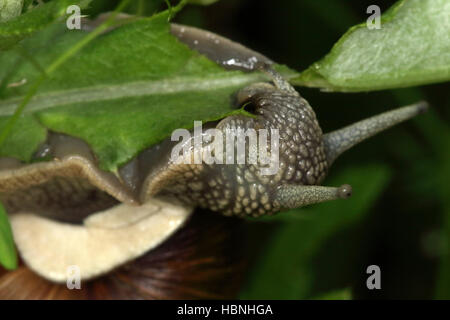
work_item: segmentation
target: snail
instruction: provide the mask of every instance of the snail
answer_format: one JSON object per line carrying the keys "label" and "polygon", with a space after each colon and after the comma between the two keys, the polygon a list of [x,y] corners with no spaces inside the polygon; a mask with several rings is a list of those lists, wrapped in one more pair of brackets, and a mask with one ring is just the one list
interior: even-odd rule
{"label": "snail", "polygon": [[[205,139],[198,149],[189,147],[185,153],[173,152],[181,145],[169,138],[157,145],[145,150],[115,173],[102,171],[98,166],[95,156],[87,143],[77,138],[54,132],[49,133],[46,142],[37,150],[34,163],[24,164],[12,158],[0,158],[0,199],[10,215],[15,240],[22,259],[29,268],[42,277],[56,283],[65,283],[69,278],[66,268],[77,265],[83,280],[93,279],[125,269],[133,270],[133,263],[144,262],[145,268],[152,268],[145,261],[154,261],[154,255],[164,254],[164,246],[172,241],[196,219],[191,213],[198,207],[208,210],[207,214],[226,226],[230,218],[218,217],[217,213],[237,217],[270,215],[283,210],[331,200],[348,198],[352,192],[351,186],[330,187],[321,185],[330,167],[341,153],[379,132],[408,119],[426,110],[427,104],[423,102],[384,113],[323,135],[312,107],[272,66],[272,60],[220,36],[194,28],[172,24],[171,31],[179,40],[225,67],[253,72],[259,69],[269,76],[270,82],[256,83],[241,89],[235,97],[237,107],[244,106],[254,116],[234,115],[206,125],[220,132],[252,129],[278,132],[279,140],[266,146],[265,151],[270,155],[278,152],[277,171],[271,175],[261,174],[266,165],[259,162],[225,164],[226,159],[221,157],[222,163],[207,163],[205,157],[216,139]],[[0,297],[6,290],[6,282],[21,279],[13,273],[0,277]],[[200,163],[178,161],[172,157],[174,153],[185,161],[200,156]],[[254,152],[251,146],[245,145],[245,155]],[[210,248],[204,255],[212,257],[214,249]],[[184,146],[194,143],[193,138],[183,142]],[[192,293],[180,297],[199,297]],[[231,141],[226,139],[221,142],[224,146]],[[232,149],[238,148],[232,140]],[[225,237],[220,241],[227,242],[229,238]]]}
{"label": "snail", "polygon": [[[197,151],[202,159],[202,165],[179,164],[170,159],[162,165],[163,171],[152,172],[143,184],[144,190],[152,196],[158,193],[168,194],[177,198],[188,204],[197,205],[228,216],[235,215],[242,217],[249,216],[255,217],[272,214],[287,208],[296,208],[316,203],[351,197],[352,187],[347,184],[337,187],[328,187],[319,185],[324,179],[330,166],[340,154],[362,141],[385,129],[425,111],[428,105],[424,102],[394,110],[359,122],[339,130],[323,135],[313,110],[307,101],[279,74],[269,67],[263,65],[264,70],[272,77],[273,85],[265,83],[257,83],[243,89],[237,94],[239,105],[250,105],[256,117],[230,116],[220,121],[215,127],[226,136],[225,131],[240,132],[254,128],[279,131],[279,149],[276,156],[278,169],[272,176],[261,173],[263,166],[260,162],[253,164],[240,164],[226,165],[225,154],[218,164],[206,164],[208,154],[201,149]],[[191,148],[183,157],[191,160],[195,158],[195,150]],[[238,142],[232,138],[223,140],[223,144],[231,143],[235,149]],[[206,150],[215,141],[209,141],[201,146]],[[252,152],[249,145],[245,145],[247,154]],[[191,139],[186,142],[191,147],[194,143]],[[267,146],[269,155],[275,151]],[[143,195],[142,199],[147,199],[148,195]]]}

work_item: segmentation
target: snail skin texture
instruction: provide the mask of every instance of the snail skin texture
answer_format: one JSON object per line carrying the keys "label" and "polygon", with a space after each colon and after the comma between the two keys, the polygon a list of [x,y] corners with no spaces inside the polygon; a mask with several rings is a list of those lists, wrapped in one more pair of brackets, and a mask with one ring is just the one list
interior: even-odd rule
{"label": "snail skin texture", "polygon": [[[181,41],[225,67],[252,72],[265,72],[270,82],[252,84],[236,93],[237,107],[245,104],[255,117],[236,115],[206,125],[222,131],[229,129],[277,129],[279,133],[279,170],[273,175],[261,175],[262,164],[181,164],[171,161],[171,152],[175,144],[170,138],[144,151],[114,174],[100,170],[94,154],[84,141],[58,133],[49,133],[47,140],[36,154],[36,159],[50,157],[52,161],[23,164],[14,159],[6,158],[0,159],[0,199],[9,213],[15,241],[21,257],[27,266],[41,276],[52,281],[63,283],[67,280],[67,266],[79,265],[83,280],[98,277],[142,256],[147,256],[167,242],[189,219],[195,206],[228,216],[253,217],[270,214],[289,208],[295,208],[320,202],[350,197],[352,191],[351,186],[329,187],[320,185],[334,161],[341,153],[369,137],[422,112],[427,108],[427,104],[423,102],[384,113],[323,135],[313,109],[305,99],[271,67],[272,62],[264,56],[222,37],[191,27],[172,25],[172,33]],[[203,142],[202,148],[208,148],[210,142]],[[192,153],[184,156],[195,157]]]}

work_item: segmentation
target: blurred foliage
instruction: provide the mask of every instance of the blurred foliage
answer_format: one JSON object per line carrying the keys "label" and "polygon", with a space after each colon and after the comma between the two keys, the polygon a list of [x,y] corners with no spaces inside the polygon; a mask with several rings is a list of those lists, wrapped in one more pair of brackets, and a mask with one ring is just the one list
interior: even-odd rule
{"label": "blurred foliage", "polygon": [[189,3],[193,4],[204,5],[210,5],[218,1],[219,0],[189,0]]}
{"label": "blurred foliage", "polygon": [[[28,11],[21,15],[0,24],[0,51],[5,50],[10,48],[23,39],[37,31],[53,23],[58,19],[67,15],[66,9],[69,5],[74,4],[74,1],[68,0],[61,0],[47,3],[37,6],[33,9]],[[82,0],[75,3],[82,8],[86,8],[91,0]]]}
{"label": "blurred foliage", "polygon": [[329,292],[320,296],[317,296],[313,299],[316,300],[350,300],[352,299],[351,290],[349,289],[340,289],[342,290],[337,290]]}
{"label": "blurred foliage", "polygon": [[17,260],[17,255],[14,249],[14,245],[11,228],[8,219],[4,206],[0,204],[0,265],[7,269],[11,270],[16,268],[18,263]]}
{"label": "blurred foliage", "polygon": [[[322,128],[326,132],[392,108],[425,99],[431,103],[433,109],[429,113],[377,136],[347,152],[332,166],[330,176],[325,183],[329,185],[352,183],[355,196],[347,201],[338,201],[284,213],[258,221],[249,221],[249,256],[251,267],[241,297],[250,299],[265,298],[313,299],[370,298],[450,298],[450,155],[450,135],[449,131],[450,93],[448,82],[414,88],[350,94],[320,92],[316,89],[299,88],[300,92],[315,109]],[[189,6],[178,14],[175,21],[201,27],[228,37],[264,54],[277,62],[298,70],[304,70],[326,54],[350,27],[367,19],[366,8],[375,3],[384,11],[394,4],[395,0],[300,0],[296,1],[286,0],[221,0],[209,6]],[[136,1],[125,10],[130,13],[149,16],[166,7],[165,1]],[[382,290],[369,291],[365,285],[367,276],[364,271],[371,264],[379,265],[382,273]],[[116,0],[95,0],[86,12],[92,17],[113,9],[118,4]]]}

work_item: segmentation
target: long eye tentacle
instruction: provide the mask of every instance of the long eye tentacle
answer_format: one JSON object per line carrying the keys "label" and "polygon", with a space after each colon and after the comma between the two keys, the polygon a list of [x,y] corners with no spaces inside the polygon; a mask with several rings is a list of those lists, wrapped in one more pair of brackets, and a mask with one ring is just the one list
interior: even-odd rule
{"label": "long eye tentacle", "polygon": [[428,108],[428,102],[421,101],[412,105],[400,108],[377,115],[350,125],[341,129],[325,134],[323,137],[325,149],[329,166],[333,163],[338,156],[355,145],[375,135],[376,134],[426,111]]}
{"label": "long eye tentacle", "polygon": [[257,64],[256,68],[267,74],[272,80],[276,88],[282,91],[283,91],[287,92],[296,96],[300,96],[299,94],[291,84],[269,64],[261,62]]}

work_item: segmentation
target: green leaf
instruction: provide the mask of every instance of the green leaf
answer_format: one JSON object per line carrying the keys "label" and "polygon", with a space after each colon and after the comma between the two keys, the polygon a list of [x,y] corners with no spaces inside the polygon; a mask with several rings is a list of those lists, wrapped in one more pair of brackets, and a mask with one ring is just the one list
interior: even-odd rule
{"label": "green leaf", "polygon": [[369,30],[365,23],[353,27],[335,44],[330,53],[303,72],[297,79],[293,79],[294,84],[320,88],[332,91],[365,91],[414,86],[450,80],[450,39],[449,35],[450,25],[450,4],[448,0],[404,0],[398,2],[383,15],[381,21],[381,29]]}
{"label": "green leaf", "polygon": [[23,0],[0,0],[0,23],[5,22],[20,15],[22,8],[23,4]]}
{"label": "green leaf", "polygon": [[[345,183],[351,183],[354,193],[350,199],[327,202],[309,207],[282,212],[272,218],[273,222],[279,223],[274,235],[263,249],[263,253],[255,263],[255,267],[251,270],[248,282],[241,294],[240,298],[245,299],[304,299],[309,297],[313,281],[313,270],[311,258],[319,250],[326,239],[338,231],[359,221],[366,215],[381,193],[390,178],[390,172],[386,166],[378,165],[372,165],[349,169],[326,181],[326,185],[339,185]],[[277,218],[287,214],[291,217],[285,221]],[[270,223],[270,218],[264,218],[265,223]],[[301,215],[301,219],[296,219],[294,215]]]}
{"label": "green leaf", "polygon": [[0,51],[9,49],[20,41],[38,31],[51,24],[57,20],[67,15],[66,12],[67,7],[74,4],[78,5],[81,9],[86,8],[91,0],[82,0],[78,1],[68,0],[56,0],[38,6],[35,8],[25,13],[10,20],[6,23],[0,23]]}
{"label": "green leaf", "polygon": [[[233,97],[237,90],[248,84],[267,79],[261,72],[245,73],[238,71],[227,71],[198,53],[191,50],[171,35],[166,13],[132,22],[102,36],[89,44],[67,63],[63,65],[44,82],[25,110],[24,116],[33,116],[47,129],[81,138],[88,142],[96,154],[103,169],[113,171],[144,149],[167,138],[176,128],[192,128],[195,120],[210,121],[222,118],[232,113],[239,112],[233,104]],[[46,67],[86,35],[79,31],[69,31],[62,26],[56,25],[22,43],[25,49],[34,52],[33,57],[39,65]],[[25,63],[16,68],[9,82],[18,84],[23,78],[27,80],[25,84],[4,90],[4,99],[0,101],[0,118],[8,119],[41,73],[32,63]],[[13,151],[26,161],[36,149],[36,141],[22,134],[21,149]],[[12,51],[0,56],[0,78],[6,76],[7,68],[17,57]],[[0,146],[0,153],[5,154],[12,151],[5,152]],[[15,131],[23,129],[16,125]],[[53,43],[49,48],[45,43]],[[281,68],[284,73],[288,68]]]}
{"label": "green leaf", "polygon": [[16,254],[14,242],[11,229],[7,215],[5,210],[2,204],[0,202],[0,265],[3,265],[6,269],[11,270],[17,268],[17,254]]}

